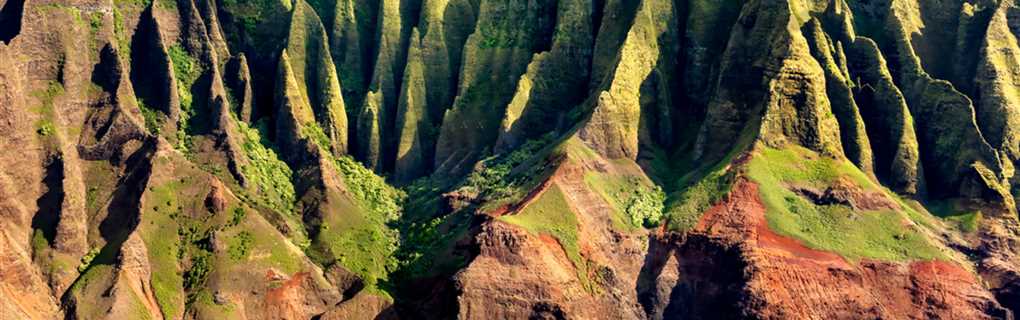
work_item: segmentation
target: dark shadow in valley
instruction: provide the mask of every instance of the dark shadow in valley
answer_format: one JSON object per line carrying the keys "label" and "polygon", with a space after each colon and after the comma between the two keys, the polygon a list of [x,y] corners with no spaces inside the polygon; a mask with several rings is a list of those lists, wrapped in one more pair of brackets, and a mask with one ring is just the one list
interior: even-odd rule
{"label": "dark shadow in valley", "polygon": [[22,26],[22,20],[25,0],[8,0],[0,10],[0,40],[6,44],[9,44],[16,36],[20,34]]}
{"label": "dark shadow in valley", "polygon": [[64,163],[61,157],[57,156],[51,158],[45,166],[42,182],[45,192],[37,200],[38,212],[33,216],[32,223],[32,228],[41,232],[49,244],[52,246],[56,237],[57,230],[57,226],[60,220],[60,215],[65,194],[63,189],[64,171]]}
{"label": "dark shadow in valley", "polygon": [[[747,266],[738,247],[725,245],[705,235],[689,235],[682,239],[674,238],[650,247],[649,253],[638,280],[638,293],[639,301],[651,319],[741,319],[746,318],[744,310],[747,305],[744,292],[746,284],[743,271]],[[666,263],[671,254],[675,259],[675,263]]]}

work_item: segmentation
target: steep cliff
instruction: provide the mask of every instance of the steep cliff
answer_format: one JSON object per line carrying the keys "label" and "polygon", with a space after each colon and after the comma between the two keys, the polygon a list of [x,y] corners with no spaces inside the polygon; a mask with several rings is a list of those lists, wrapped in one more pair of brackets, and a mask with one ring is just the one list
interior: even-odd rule
{"label": "steep cliff", "polygon": [[921,318],[1012,319],[1020,310],[1020,221],[1015,198],[1020,160],[1020,43],[1020,5],[1011,0],[269,0],[0,0],[0,150],[0,231],[0,319],[486,319]]}

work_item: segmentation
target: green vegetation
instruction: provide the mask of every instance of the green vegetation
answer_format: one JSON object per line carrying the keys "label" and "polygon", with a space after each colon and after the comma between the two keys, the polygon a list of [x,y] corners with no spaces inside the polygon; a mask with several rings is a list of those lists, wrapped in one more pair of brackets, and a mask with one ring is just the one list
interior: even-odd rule
{"label": "green vegetation", "polygon": [[589,276],[592,267],[587,259],[581,255],[578,234],[578,223],[576,215],[570,208],[559,186],[553,185],[546,190],[539,198],[529,205],[521,212],[515,215],[500,216],[500,220],[519,226],[534,234],[551,236],[555,238],[562,247],[567,257],[574,265],[578,278],[586,289],[592,292],[597,292],[595,281]]}
{"label": "green vegetation", "polygon": [[117,42],[118,49],[121,59],[128,58],[131,56],[130,41],[125,25],[123,9],[121,5],[116,5],[113,7],[114,25],[114,32]]}
{"label": "green vegetation", "polygon": [[[396,241],[397,236],[393,230],[386,228],[386,222],[376,217],[351,215],[326,222],[320,227],[318,241],[322,248],[332,253],[336,263],[357,274],[365,280],[366,289],[374,292],[378,291],[378,282],[387,280],[389,273],[396,269],[398,263],[392,258],[392,254],[396,249],[397,245]],[[316,253],[312,252],[310,256],[316,259]],[[317,244],[313,244],[312,248],[316,248]],[[316,260],[322,261],[322,256]]]}
{"label": "green vegetation", "polygon": [[177,85],[177,91],[180,103],[181,113],[178,125],[177,140],[177,148],[183,151],[190,150],[190,138],[188,135],[188,127],[189,119],[194,116],[196,111],[193,105],[193,101],[192,88],[202,72],[202,68],[198,61],[189,54],[189,52],[178,44],[174,44],[168,48],[169,57],[172,63]]}
{"label": "green vegetation", "polygon": [[46,239],[44,232],[40,229],[33,229],[33,233],[31,243],[32,250],[33,256],[39,256],[41,253],[50,248],[49,240]]}
{"label": "green vegetation", "polygon": [[58,132],[53,121],[55,117],[55,109],[54,102],[57,97],[63,95],[65,92],[63,85],[57,81],[49,81],[45,89],[37,90],[32,92],[31,96],[37,98],[39,102],[38,106],[32,108],[31,111],[41,116],[40,119],[35,122],[36,132],[40,137],[49,137]]}
{"label": "green vegetation", "polygon": [[980,223],[983,218],[982,212],[978,210],[961,210],[954,201],[948,200],[943,201],[935,201],[924,204],[930,213],[948,222],[959,230],[965,233],[972,233],[978,230]]}
{"label": "green vegetation", "polygon": [[251,128],[245,122],[234,120],[242,138],[242,147],[249,161],[241,165],[240,172],[247,180],[248,188],[253,189],[253,199],[256,204],[286,214],[292,214],[296,197],[294,187],[291,181],[292,171],[278,156],[271,148],[265,147],[269,142],[263,143],[265,134],[263,130],[258,130]]}
{"label": "green vegetation", "polygon": [[84,272],[91,264],[93,260],[99,253],[101,248],[93,248],[88,251],[81,259],[80,263],[77,269],[79,273]]}
{"label": "green vegetation", "polygon": [[[115,278],[115,269],[114,265],[98,264],[84,271],[80,276],[68,290],[68,295],[74,295],[77,301],[93,301],[94,297],[98,297],[108,294],[109,287],[113,282]],[[79,303],[75,309],[75,316],[81,318],[102,318],[108,310],[92,303]]]}
{"label": "green vegetation", "polygon": [[635,189],[627,203],[625,211],[631,219],[631,223],[635,225],[642,225],[648,228],[655,227],[660,223],[664,209],[665,194],[660,187],[656,186],[650,189],[640,188]]}
{"label": "green vegetation", "polygon": [[175,217],[179,215],[180,208],[176,195],[178,187],[172,183],[161,187],[150,189],[147,203],[152,203],[152,207],[147,207],[144,216],[148,223],[142,222],[140,227],[145,235],[143,238],[149,253],[150,262],[153,267],[151,281],[154,294],[163,314],[168,317],[175,317],[183,312],[183,302],[180,294],[183,290],[183,279],[178,272],[179,261],[178,256],[180,251],[181,241],[177,234]]}
{"label": "green vegetation", "polygon": [[152,108],[145,104],[143,100],[137,98],[137,103],[142,113],[146,128],[150,131],[149,132],[155,135],[159,135],[161,130],[160,124],[162,116],[160,112]]}
{"label": "green vegetation", "polygon": [[616,227],[625,230],[643,227],[655,227],[660,223],[663,215],[666,196],[661,187],[652,185],[635,176],[592,172],[587,172],[584,178],[588,187],[597,192],[612,206],[617,216],[613,217]]}
{"label": "green vegetation", "polygon": [[732,185],[733,174],[724,165],[719,165],[695,183],[680,190],[668,200],[667,218],[669,216],[669,230],[684,231],[692,229],[703,214],[715,204],[723,200],[729,192]]}
{"label": "green vegetation", "polygon": [[155,6],[159,8],[168,9],[174,10],[177,9],[177,1],[175,0],[155,0]]}
{"label": "green vegetation", "polygon": [[[767,209],[766,218],[771,229],[782,235],[796,238],[809,247],[838,253],[851,260],[867,258],[891,261],[943,259],[945,255],[926,238],[924,234],[908,223],[910,214],[892,210],[856,211],[845,205],[816,205],[788,188],[794,185],[812,187],[821,187],[831,185],[840,179],[847,179],[868,191],[882,191],[848,161],[825,157],[798,146],[782,150],[765,148],[749,162],[746,175],[758,184],[761,197]],[[904,210],[912,210],[904,206]]]}
{"label": "green vegetation", "polygon": [[[483,25],[479,27],[479,33],[481,37],[479,44],[479,48],[528,48],[532,44],[526,41],[541,31],[537,29],[537,24],[531,23],[520,25],[510,25],[513,21],[506,19],[497,24]],[[557,36],[569,36],[569,34],[560,32]]]}
{"label": "green vegetation", "polygon": [[37,128],[36,133],[43,137],[47,137],[53,135],[56,131],[56,130],[52,122],[48,120],[41,120],[36,123]]}
{"label": "green vegetation", "polygon": [[333,159],[348,191],[353,197],[354,202],[348,203],[334,204],[333,211],[341,214],[330,215],[322,224],[318,233],[319,246],[317,250],[330,252],[339,264],[363,277],[369,290],[378,291],[377,283],[387,280],[389,273],[396,269],[397,261],[392,257],[397,247],[397,233],[386,226],[399,217],[405,196],[403,192],[388,185],[383,179],[351,158],[345,156]]}
{"label": "green vegetation", "polygon": [[957,215],[944,217],[948,221],[955,223],[959,230],[968,233],[972,233],[978,230],[980,222],[983,218],[981,211],[972,211]]}
{"label": "green vegetation", "polygon": [[[143,8],[151,4],[153,0],[115,0],[114,3],[118,6],[132,6],[140,8]],[[168,0],[158,0],[161,1],[170,1]]]}
{"label": "green vegetation", "polygon": [[551,145],[556,136],[550,135],[534,140],[530,140],[509,154],[498,155],[482,160],[479,168],[473,171],[460,186],[459,190],[464,193],[477,195],[479,200],[489,206],[496,207],[521,197],[527,186],[534,184],[534,180],[545,169],[542,165],[536,164],[528,166],[530,172],[515,172],[514,170],[530,160],[540,160],[546,153],[543,149],[548,150],[547,146]]}
{"label": "green vegetation", "polygon": [[267,16],[277,10],[282,6],[287,11],[291,10],[291,0],[222,0],[222,6],[234,16],[241,23],[241,27],[247,34],[251,35],[257,32],[256,27],[266,20]]}
{"label": "green vegetation", "polygon": [[311,122],[301,126],[300,131],[301,136],[309,138],[315,144],[324,150],[327,151],[331,150],[330,144],[331,146],[330,140],[323,129],[315,122]]}
{"label": "green vegetation", "polygon": [[[207,251],[198,251],[191,256],[191,267],[184,272],[184,288],[190,290],[195,290],[203,288],[208,278],[211,271],[210,259],[211,253]],[[193,295],[189,295],[189,305],[193,300]]]}
{"label": "green vegetation", "polygon": [[245,259],[251,251],[253,243],[253,237],[251,233],[243,230],[230,240],[229,255],[233,260],[239,261]]}
{"label": "green vegetation", "polygon": [[397,225],[401,237],[400,246],[394,254],[398,266],[395,275],[403,279],[411,279],[431,276],[445,272],[453,272],[462,268],[467,261],[462,257],[449,257],[445,251],[453,247],[453,242],[463,237],[467,233],[472,216],[465,214],[454,214],[435,218],[422,222],[404,222]]}
{"label": "green vegetation", "polygon": [[182,110],[186,112],[191,111],[192,101],[191,87],[201,74],[201,67],[196,59],[191,56],[183,47],[178,44],[174,44],[168,48],[169,55],[173,65],[174,74],[177,80],[178,93]]}
{"label": "green vegetation", "polygon": [[[152,183],[143,196],[144,212],[139,228],[146,245],[152,267],[152,288],[163,313],[169,317],[176,317],[184,312],[186,305],[194,302],[196,296],[202,289],[213,269],[211,262],[213,234],[221,227],[212,220],[215,216],[209,214],[203,200],[208,192],[205,184],[195,183],[200,171],[196,168],[169,163],[174,159],[166,158],[156,158],[153,171],[160,173],[150,179],[159,179],[165,177],[180,177],[170,180]],[[169,169],[174,172],[160,172]]]}
{"label": "green vegetation", "polygon": [[239,225],[243,221],[247,214],[247,211],[243,208],[237,207],[230,211],[232,212],[230,221],[228,222],[227,227],[233,227]]}
{"label": "green vegetation", "polygon": [[93,37],[98,34],[103,24],[103,17],[101,13],[97,12],[94,12],[89,15],[89,25],[90,33]]}
{"label": "green vegetation", "polygon": [[357,200],[377,215],[384,217],[388,220],[397,219],[401,210],[401,204],[407,196],[402,191],[387,184],[384,179],[365,167],[349,156],[335,158],[336,164],[344,179],[344,183]]}

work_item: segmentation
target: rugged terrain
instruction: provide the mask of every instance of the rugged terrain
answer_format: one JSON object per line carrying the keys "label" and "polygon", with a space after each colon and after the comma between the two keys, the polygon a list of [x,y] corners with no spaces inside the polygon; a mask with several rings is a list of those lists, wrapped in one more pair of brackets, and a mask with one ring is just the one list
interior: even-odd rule
{"label": "rugged terrain", "polygon": [[840,319],[1013,319],[1020,311],[1020,221],[1015,200],[1020,183],[1020,2],[1001,0],[0,0],[0,319]]}

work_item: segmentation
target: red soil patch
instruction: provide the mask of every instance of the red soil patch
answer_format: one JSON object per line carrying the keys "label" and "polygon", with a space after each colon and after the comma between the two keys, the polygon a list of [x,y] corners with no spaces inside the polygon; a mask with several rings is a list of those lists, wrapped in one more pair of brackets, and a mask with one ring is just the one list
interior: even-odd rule
{"label": "red soil patch", "polygon": [[918,262],[910,263],[910,273],[919,278],[952,278],[958,280],[972,282],[974,281],[974,275],[958,266],[942,261],[922,261]]}
{"label": "red soil patch", "polygon": [[[268,304],[272,304],[285,301],[288,297],[288,293],[293,289],[296,289],[311,275],[307,272],[300,272],[295,274],[289,279],[285,281],[278,287],[268,290],[266,296],[266,300]],[[267,281],[272,281],[274,277],[274,272],[270,271],[267,274]]]}
{"label": "red soil patch", "polygon": [[754,318],[871,319],[877,318],[896,319],[919,319],[930,318],[934,315],[951,315],[960,319],[989,319],[988,315],[1001,313],[990,293],[978,281],[975,275],[963,268],[950,262],[926,261],[903,263],[865,260],[852,264],[834,253],[808,248],[794,239],[776,234],[769,228],[756,184],[740,177],[736,182],[728,198],[707,210],[693,232],[704,235],[732,246],[739,246],[746,268],[745,291],[761,303],[752,307],[750,311]]}
{"label": "red soil patch", "polygon": [[735,236],[752,242],[761,248],[781,255],[842,264],[846,263],[844,259],[838,255],[833,253],[809,248],[792,238],[780,235],[771,230],[765,218],[766,209],[760,198],[758,190],[758,185],[743,178],[739,178],[736,182],[728,198],[706,211],[695,228],[696,232],[700,232],[730,238]]}
{"label": "red soil patch", "polygon": [[526,207],[533,202],[552,185],[552,178],[550,178],[541,183],[539,187],[534,189],[519,202],[504,205],[489,212],[485,212],[484,214],[494,217],[499,217],[504,215],[513,214]]}

